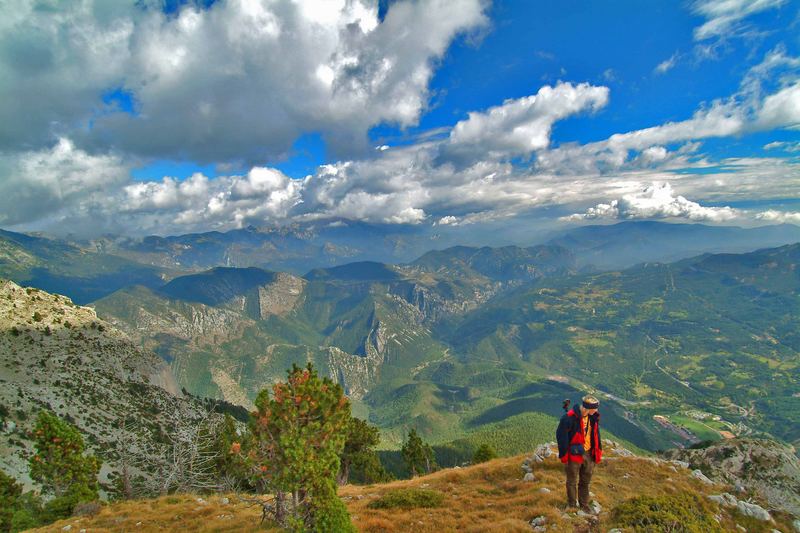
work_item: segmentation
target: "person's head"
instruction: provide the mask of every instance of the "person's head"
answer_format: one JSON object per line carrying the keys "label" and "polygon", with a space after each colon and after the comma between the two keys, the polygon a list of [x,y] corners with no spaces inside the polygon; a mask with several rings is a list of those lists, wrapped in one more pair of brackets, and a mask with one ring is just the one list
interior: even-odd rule
{"label": "person's head", "polygon": [[590,416],[596,413],[599,407],[599,402],[597,398],[590,395],[588,395],[583,397],[580,409],[584,416]]}

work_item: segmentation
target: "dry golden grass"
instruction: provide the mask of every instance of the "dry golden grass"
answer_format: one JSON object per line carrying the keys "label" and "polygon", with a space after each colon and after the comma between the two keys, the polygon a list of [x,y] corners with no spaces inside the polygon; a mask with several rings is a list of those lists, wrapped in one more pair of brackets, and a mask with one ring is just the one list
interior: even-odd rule
{"label": "dry golden grass", "polygon": [[[169,531],[233,532],[250,531],[280,531],[275,528],[259,527],[260,510],[238,501],[235,495],[227,495],[231,503],[223,504],[222,500],[224,496],[171,495],[149,500],[138,500],[115,503],[104,507],[97,515],[90,517],[77,517],[61,521],[34,531],[61,531],[64,526],[71,525],[71,533],[77,533],[84,528],[89,533],[132,531],[142,532]],[[205,503],[198,502],[198,498],[202,498]]]}
{"label": "dry golden grass", "polygon": [[[520,466],[524,456],[498,459],[468,468],[443,470],[427,476],[372,486],[344,486],[339,493],[346,503],[358,530],[364,532],[430,532],[441,533],[453,531],[506,533],[531,531],[530,519],[542,515],[547,516],[547,526],[557,526],[547,531],[572,532],[601,532],[610,529],[610,509],[628,498],[644,494],[656,496],[685,491],[703,495],[719,493],[730,489],[722,486],[708,486],[690,477],[690,471],[645,458],[609,457],[596,467],[591,489],[604,511],[594,524],[573,515],[564,515],[564,477],[561,463],[552,458],[541,464],[534,464],[536,481],[523,482]],[[71,532],[154,531],[198,531],[202,532],[275,531],[274,527],[259,527],[260,510],[240,502],[235,495],[228,495],[230,504],[222,504],[223,495],[202,497],[206,503],[197,503],[198,496],[181,495],[107,505],[97,516],[68,519],[38,530],[45,532],[61,531],[65,525],[72,525]],[[430,509],[368,509],[368,504],[387,492],[400,488],[425,488],[442,492],[446,496],[442,507]],[[791,530],[787,516],[777,522],[763,529]],[[722,512],[723,526],[735,531],[734,520]],[[758,531],[748,522],[748,531]],[[550,489],[549,493],[539,492],[543,488]]]}

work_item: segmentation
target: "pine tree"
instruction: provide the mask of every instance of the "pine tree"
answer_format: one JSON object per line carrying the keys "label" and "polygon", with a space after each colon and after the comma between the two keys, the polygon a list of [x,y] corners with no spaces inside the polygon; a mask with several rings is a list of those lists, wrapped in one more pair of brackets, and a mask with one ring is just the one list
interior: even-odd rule
{"label": "pine tree", "polygon": [[340,386],[327,378],[320,378],[310,363],[305,369],[294,366],[288,373],[287,381],[273,385],[272,397],[266,389],[259,393],[251,426],[252,440],[250,444],[249,458],[254,469],[257,483],[263,490],[276,494],[275,517],[282,526],[319,531],[354,531],[346,508],[336,494],[336,475],[340,467],[339,457],[344,447],[347,425],[350,418],[350,406]]}
{"label": "pine tree", "polygon": [[380,434],[378,428],[370,425],[366,421],[356,418],[351,418],[347,427],[347,435],[343,451],[341,455],[341,464],[337,480],[338,484],[343,485],[348,482],[352,469],[356,469],[364,480],[368,482],[375,482],[387,480],[388,474],[383,467],[374,449],[380,443]]}
{"label": "pine tree", "polygon": [[422,472],[430,473],[435,467],[435,461],[432,448],[420,438],[415,429],[409,431],[408,437],[401,450],[401,454],[413,477]]}
{"label": "pine tree", "polygon": [[40,411],[33,433],[36,452],[29,460],[31,479],[40,483],[44,491],[52,493],[56,498],[47,503],[45,511],[54,519],[69,515],[77,503],[97,500],[99,489],[97,479],[101,461],[91,455],[84,455],[84,441],[78,430],[52,413]]}
{"label": "pine tree", "polygon": [[235,421],[231,415],[226,413],[222,422],[218,428],[213,444],[213,449],[215,460],[215,468],[220,486],[230,491],[238,491],[248,486],[248,478],[247,465],[241,450],[243,436],[238,434]]}

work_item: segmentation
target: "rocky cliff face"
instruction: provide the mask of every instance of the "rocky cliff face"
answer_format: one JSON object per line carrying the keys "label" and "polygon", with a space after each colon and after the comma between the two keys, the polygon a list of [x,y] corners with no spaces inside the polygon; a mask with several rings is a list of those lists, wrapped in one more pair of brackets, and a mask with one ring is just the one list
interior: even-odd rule
{"label": "rocky cliff face", "polygon": [[306,282],[304,279],[287,273],[277,273],[273,282],[269,284],[262,286],[257,289],[257,297],[258,317],[262,319],[266,318],[271,315],[275,315],[282,316],[295,309],[302,295]]}
{"label": "rocky cliff face", "polygon": [[800,517],[800,462],[793,447],[783,445],[774,441],[757,439],[733,439],[719,442],[702,449],[669,450],[668,457],[688,462],[692,468],[698,468],[711,479],[737,487],[740,492],[752,491],[768,501],[773,508],[787,511]]}
{"label": "rocky cliff face", "polygon": [[499,282],[487,282],[466,288],[445,282],[440,282],[430,285],[410,280],[404,282],[393,283],[388,286],[390,294],[401,298],[418,310],[419,321],[434,323],[443,318],[464,313],[475,309],[507,286]]}
{"label": "rocky cliff face", "polygon": [[22,288],[10,281],[0,281],[0,403],[7,413],[0,426],[0,469],[30,485],[27,461],[32,449],[28,435],[38,412],[43,409],[52,411],[77,426],[94,452],[104,460],[101,481],[108,484],[117,468],[120,449],[125,443],[153,441],[157,433],[194,421],[205,414],[194,400],[181,398],[178,385],[168,366],[156,355],[137,347],[123,332],[97,317],[91,308],[76,306],[68,298],[33,289]]}
{"label": "rocky cliff face", "polygon": [[98,310],[108,318],[110,322],[149,349],[155,349],[165,340],[179,341],[194,346],[200,346],[225,342],[239,335],[242,329],[253,324],[253,320],[228,307],[215,307],[201,303],[176,301],[169,303],[157,300],[151,292],[143,288],[125,293],[124,298],[118,298],[125,301],[124,308],[116,308],[113,312],[109,312],[109,306],[102,301],[97,304]]}
{"label": "rocky cliff face", "polygon": [[[385,329],[377,320],[364,339],[359,353],[353,353],[327,342],[321,334],[306,344],[298,344],[292,326],[296,321],[295,313],[304,302],[307,281],[291,274],[275,273],[267,283],[246,289],[243,293],[228,298],[218,306],[175,298],[166,298],[164,294],[143,288],[126,289],[95,303],[97,311],[142,346],[159,354],[169,362],[182,386],[199,395],[219,397],[235,404],[252,408],[252,401],[261,389],[282,378],[293,363],[313,362],[319,370],[340,383],[352,397],[357,398],[366,393],[375,381],[385,348]],[[274,330],[275,324],[285,324],[288,332]]]}

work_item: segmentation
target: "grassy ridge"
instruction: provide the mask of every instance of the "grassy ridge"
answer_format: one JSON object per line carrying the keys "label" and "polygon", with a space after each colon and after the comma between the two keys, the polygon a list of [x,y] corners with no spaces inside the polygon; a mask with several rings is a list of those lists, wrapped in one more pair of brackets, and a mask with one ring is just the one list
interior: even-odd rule
{"label": "grassy ridge", "polygon": [[[709,520],[723,531],[737,531],[736,524],[744,524],[749,532],[768,533],[774,528],[791,531],[791,517],[774,512],[775,524],[749,520],[731,509],[717,507],[707,497],[727,488],[720,486],[709,486],[691,477],[689,469],[677,469],[669,464],[629,456],[602,462],[594,471],[592,489],[604,511],[595,524],[563,511],[563,467],[554,457],[536,465],[534,482],[523,482],[520,467],[523,456],[498,459],[467,468],[449,469],[412,479],[367,486],[348,485],[338,489],[357,529],[362,532],[451,531],[502,533],[531,531],[530,520],[543,515],[549,532],[605,531],[626,525],[616,521],[614,509],[630,509],[634,497],[644,497],[668,504],[666,509],[688,497],[704,504],[695,506],[697,511],[685,519],[687,523]],[[103,532],[135,529],[144,532],[171,530],[194,531],[279,531],[269,523],[259,527],[260,509],[235,494],[201,496],[188,494],[115,503],[102,508],[96,516],[78,517],[58,522],[36,531],[56,533],[69,525],[71,529]],[[376,509],[378,501],[396,500],[398,494],[419,494],[422,490],[434,492],[439,506],[435,508],[396,506]],[[643,508],[636,517],[654,517]]]}

